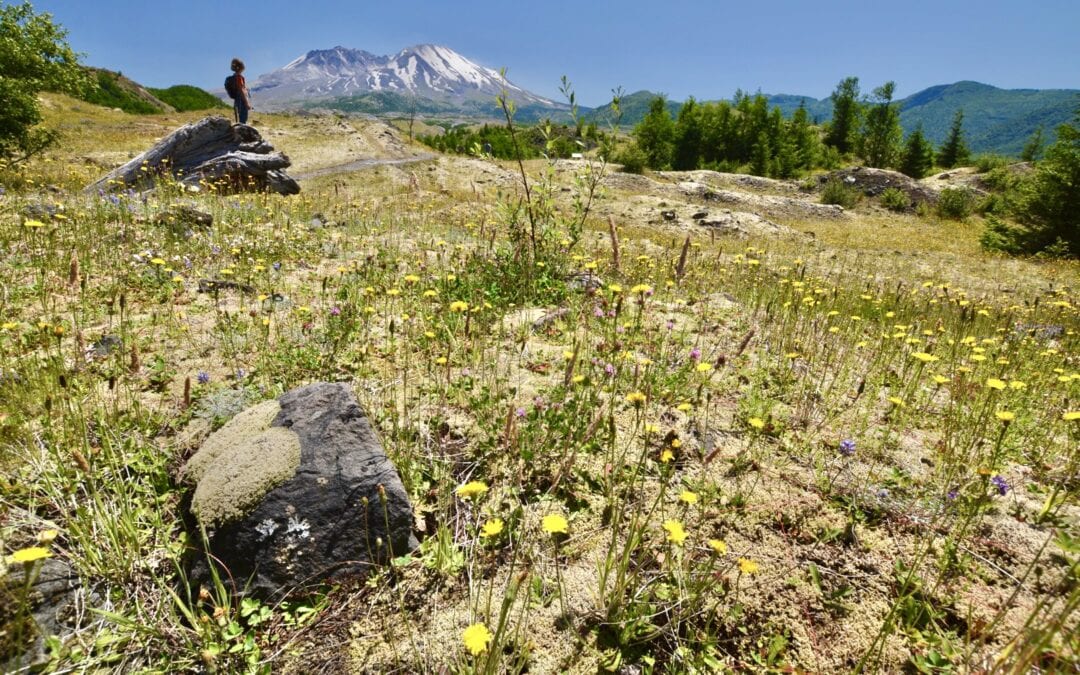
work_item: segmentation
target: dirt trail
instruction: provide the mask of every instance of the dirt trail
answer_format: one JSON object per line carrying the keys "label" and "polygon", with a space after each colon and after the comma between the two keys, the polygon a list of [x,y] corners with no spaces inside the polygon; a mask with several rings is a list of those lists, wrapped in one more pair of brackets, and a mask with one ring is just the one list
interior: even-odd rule
{"label": "dirt trail", "polygon": [[299,180],[304,180],[332,174],[347,173],[384,165],[401,165],[415,163],[430,160],[437,156],[433,153],[423,153],[412,157],[391,159],[368,158],[357,160],[343,164],[321,168],[298,174],[293,177]]}

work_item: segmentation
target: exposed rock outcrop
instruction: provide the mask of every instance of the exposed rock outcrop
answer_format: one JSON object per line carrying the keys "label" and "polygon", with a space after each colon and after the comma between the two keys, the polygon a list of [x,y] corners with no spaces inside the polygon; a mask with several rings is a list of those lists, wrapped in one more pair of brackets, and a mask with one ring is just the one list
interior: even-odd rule
{"label": "exposed rock outcrop", "polygon": [[135,187],[147,189],[161,176],[168,175],[184,185],[214,184],[217,189],[227,191],[268,191],[288,195],[300,193],[299,185],[284,171],[291,163],[287,156],[277,151],[251,126],[233,123],[224,117],[213,116],[179,128],[150,149],[88,186],[88,191]]}
{"label": "exposed rock outcrop", "polygon": [[208,557],[221,562],[222,578],[234,580],[238,587],[261,597],[276,597],[344,577],[362,574],[375,565],[415,549],[412,507],[395,468],[386,455],[350,389],[344,384],[317,383],[285,393],[278,401],[268,401],[242,412],[209,437],[181,470],[181,478],[194,487],[189,510],[200,527],[206,530],[210,556],[200,555],[193,566],[192,579],[206,582]]}

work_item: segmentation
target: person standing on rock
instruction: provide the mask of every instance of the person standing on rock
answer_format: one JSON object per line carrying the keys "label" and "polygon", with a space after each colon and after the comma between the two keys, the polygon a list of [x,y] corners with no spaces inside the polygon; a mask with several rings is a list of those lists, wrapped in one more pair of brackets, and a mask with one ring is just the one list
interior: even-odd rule
{"label": "person standing on rock", "polygon": [[238,58],[234,58],[231,62],[231,69],[234,74],[232,77],[233,81],[233,91],[229,92],[234,101],[234,111],[236,121],[241,124],[246,124],[249,112],[253,109],[251,105],[249,91],[246,85],[246,81],[242,73],[245,68],[243,61]]}

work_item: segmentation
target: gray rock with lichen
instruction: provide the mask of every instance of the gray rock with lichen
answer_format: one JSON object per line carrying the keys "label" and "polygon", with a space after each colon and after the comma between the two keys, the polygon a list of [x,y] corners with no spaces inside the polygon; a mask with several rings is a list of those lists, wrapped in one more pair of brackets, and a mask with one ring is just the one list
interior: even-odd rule
{"label": "gray rock with lichen", "polygon": [[366,572],[371,566],[415,549],[412,508],[394,465],[389,461],[350,389],[344,384],[316,383],[287,393],[276,401],[266,401],[243,412],[210,436],[181,470],[181,478],[191,486],[190,511],[196,525],[206,531],[210,556],[198,555],[191,574],[196,581],[206,582],[208,557],[220,561],[222,579],[232,579],[240,589],[262,597],[274,597]]}

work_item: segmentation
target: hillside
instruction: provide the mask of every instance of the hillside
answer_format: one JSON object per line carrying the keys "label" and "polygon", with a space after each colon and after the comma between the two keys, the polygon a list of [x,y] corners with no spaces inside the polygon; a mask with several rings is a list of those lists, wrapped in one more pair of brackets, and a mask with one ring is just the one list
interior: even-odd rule
{"label": "hillside", "polygon": [[171,106],[179,112],[201,111],[219,109],[226,109],[230,107],[226,102],[200,88],[189,85],[175,85],[166,89],[146,88],[150,93],[160,100]]}
{"label": "hillside", "polygon": [[158,98],[143,86],[125,77],[120,73],[98,68],[89,67],[87,70],[95,87],[90,89],[83,98],[88,102],[111,108],[116,108],[128,113],[139,114],[155,114],[175,111],[174,107]]}

